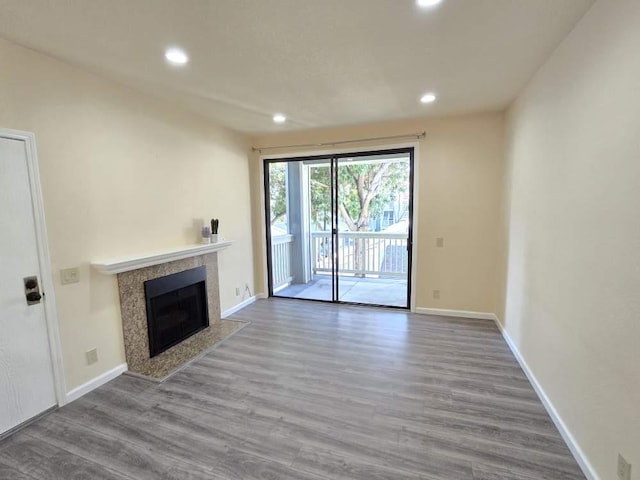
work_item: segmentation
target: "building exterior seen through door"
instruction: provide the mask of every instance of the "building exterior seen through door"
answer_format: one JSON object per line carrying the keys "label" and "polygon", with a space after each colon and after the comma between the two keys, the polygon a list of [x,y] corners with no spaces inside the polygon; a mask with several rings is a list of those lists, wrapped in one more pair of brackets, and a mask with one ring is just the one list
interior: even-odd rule
{"label": "building exterior seen through door", "polygon": [[265,160],[265,184],[269,279],[270,296],[405,308],[409,307],[411,271],[413,148],[298,158]]}

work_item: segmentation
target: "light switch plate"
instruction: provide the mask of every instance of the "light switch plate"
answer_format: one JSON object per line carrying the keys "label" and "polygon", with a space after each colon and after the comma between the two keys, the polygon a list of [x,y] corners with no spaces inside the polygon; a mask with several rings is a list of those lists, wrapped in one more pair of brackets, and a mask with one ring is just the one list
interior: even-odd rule
{"label": "light switch plate", "polygon": [[79,268],[75,267],[75,268],[62,269],[60,272],[61,284],[65,285],[67,284],[78,283],[80,279],[79,274]]}

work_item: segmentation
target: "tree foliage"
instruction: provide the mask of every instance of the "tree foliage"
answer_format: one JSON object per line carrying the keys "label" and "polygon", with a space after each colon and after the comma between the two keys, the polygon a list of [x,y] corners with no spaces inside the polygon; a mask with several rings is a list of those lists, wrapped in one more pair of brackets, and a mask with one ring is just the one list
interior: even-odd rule
{"label": "tree foliage", "polygon": [[[350,231],[365,231],[369,229],[370,220],[381,217],[386,206],[396,198],[397,193],[406,192],[409,176],[409,164],[404,161],[387,161],[372,163],[358,162],[340,163],[338,167],[338,215]],[[327,231],[331,224],[331,213],[330,166],[311,165],[309,170],[310,180],[310,210],[312,223],[320,230]],[[283,162],[269,164],[269,177],[271,221],[272,225],[286,220],[287,206],[286,184],[287,180],[287,164]]]}
{"label": "tree foliage", "polygon": [[274,225],[286,219],[287,206],[286,185],[287,176],[286,173],[287,164],[283,162],[284,163],[275,163],[269,164],[269,178],[270,198],[271,200],[270,205],[271,225]]}
{"label": "tree foliage", "polygon": [[[371,219],[380,217],[385,207],[394,200],[397,193],[406,191],[409,177],[409,166],[407,162],[386,161],[375,163],[356,162],[350,163],[340,163],[338,167],[338,211],[340,219],[346,224],[350,231],[365,231],[369,229],[369,223]],[[330,167],[312,167],[310,172],[311,188],[311,215],[314,222],[325,230],[330,223],[330,214],[331,203],[329,186],[330,182]]]}

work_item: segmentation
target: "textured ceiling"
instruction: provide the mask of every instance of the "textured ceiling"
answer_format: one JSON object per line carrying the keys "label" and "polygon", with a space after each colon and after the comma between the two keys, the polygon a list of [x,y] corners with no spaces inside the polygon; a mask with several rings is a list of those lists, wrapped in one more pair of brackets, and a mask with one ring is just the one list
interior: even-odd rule
{"label": "textured ceiling", "polygon": [[[157,96],[161,96],[237,130],[251,133],[374,122],[402,118],[462,113],[504,108],[592,4],[594,0],[446,0],[437,9],[421,10],[410,0],[0,0],[0,36],[68,61]],[[184,68],[167,66],[163,56],[165,47],[179,45],[188,51],[192,61]],[[419,103],[420,96],[428,91],[438,92],[438,101],[430,106]],[[289,120],[285,125],[274,125],[271,118],[274,112],[284,112]]]}

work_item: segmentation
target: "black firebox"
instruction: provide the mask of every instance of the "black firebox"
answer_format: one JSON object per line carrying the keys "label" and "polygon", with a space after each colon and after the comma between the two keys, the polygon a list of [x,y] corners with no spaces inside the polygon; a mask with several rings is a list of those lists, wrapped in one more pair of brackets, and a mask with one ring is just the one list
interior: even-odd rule
{"label": "black firebox", "polygon": [[206,280],[206,265],[144,282],[146,301],[150,356],[154,357],[198,332],[209,326]]}

